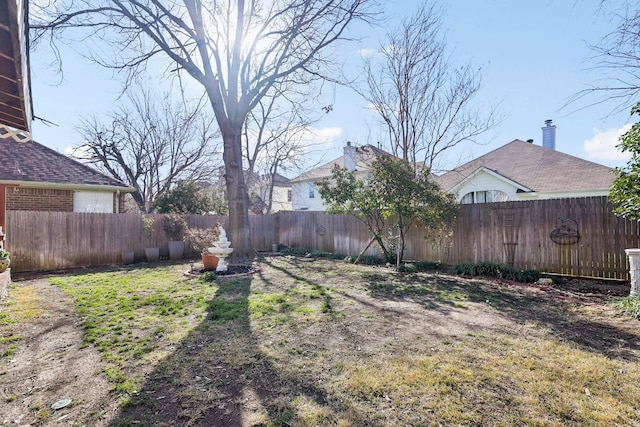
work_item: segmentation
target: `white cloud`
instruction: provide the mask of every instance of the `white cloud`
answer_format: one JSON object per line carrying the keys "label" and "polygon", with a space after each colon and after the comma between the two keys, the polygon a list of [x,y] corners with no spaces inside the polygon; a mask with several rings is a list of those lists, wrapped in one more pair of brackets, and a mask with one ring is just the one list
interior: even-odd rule
{"label": "white cloud", "polygon": [[623,153],[615,147],[619,144],[619,138],[631,128],[631,124],[628,124],[620,128],[613,128],[605,130],[595,129],[593,130],[594,134],[593,138],[584,141],[583,148],[588,158],[599,160],[609,160],[613,161],[620,160],[626,160],[630,157],[628,153]]}
{"label": "white cloud", "polygon": [[343,132],[343,129],[339,127],[331,127],[317,128],[309,127],[305,132],[302,140],[307,142],[315,148],[319,145],[330,149],[333,145],[334,141],[340,138]]}
{"label": "white cloud", "polygon": [[84,163],[90,163],[86,160],[92,158],[91,153],[88,147],[84,146],[76,147],[68,146],[64,149],[63,154],[77,161]]}
{"label": "white cloud", "polygon": [[360,49],[359,48],[358,53],[361,57],[369,57],[373,56],[377,54],[377,50],[375,49]]}
{"label": "white cloud", "polygon": [[75,157],[74,154],[76,152],[76,148],[71,146],[67,146],[64,150],[63,152],[66,156],[71,157]]}

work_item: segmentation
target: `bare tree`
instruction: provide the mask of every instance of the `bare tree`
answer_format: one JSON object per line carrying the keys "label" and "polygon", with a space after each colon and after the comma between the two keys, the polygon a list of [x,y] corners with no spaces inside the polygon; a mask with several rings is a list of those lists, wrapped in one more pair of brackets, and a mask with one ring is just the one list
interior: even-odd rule
{"label": "bare tree", "polygon": [[636,2],[626,1],[612,5],[603,1],[600,5],[599,13],[606,14],[612,11],[617,21],[614,30],[605,36],[598,44],[590,46],[596,55],[591,59],[595,62],[594,69],[604,72],[604,78],[601,82],[579,92],[569,99],[568,104],[574,104],[578,101],[588,101],[586,106],[590,106],[605,103],[612,103],[614,112],[627,111],[640,100],[640,8]]}
{"label": "bare tree", "polygon": [[243,148],[252,189],[261,203],[257,208],[254,204],[254,213],[258,207],[260,213],[267,214],[271,212],[273,204],[274,187],[281,173],[294,170],[300,171],[303,167],[303,156],[312,149],[313,144],[304,138],[309,135],[311,125],[319,120],[322,114],[331,111],[331,106],[318,107],[311,94],[316,91],[308,87],[300,92],[301,88],[291,87],[283,88],[277,84],[258,104],[249,114],[245,123],[244,142]]}
{"label": "bare tree", "polygon": [[163,55],[171,61],[170,71],[185,72],[203,86],[210,102],[223,137],[225,176],[229,206],[229,220],[230,236],[235,248],[234,255],[241,258],[253,256],[248,210],[249,204],[243,168],[242,143],[242,129],[247,116],[275,83],[323,77],[327,66],[333,63],[329,48],[346,36],[345,30],[353,21],[370,19],[372,15],[371,4],[374,0],[279,0],[265,1],[225,0],[205,2],[194,0],[173,1],[167,0],[61,0],[52,7],[38,11],[34,16],[45,16],[44,21],[32,23],[35,42],[48,32],[55,33],[72,27],[81,29],[80,37],[96,37],[111,42],[116,51],[109,57],[95,57],[98,61],[115,68],[129,71],[131,77],[152,58]]}
{"label": "bare tree", "polygon": [[166,192],[177,180],[199,181],[210,178],[215,164],[214,138],[219,137],[219,133],[211,121],[202,114],[200,107],[190,108],[183,103],[172,102],[167,94],[159,100],[144,89],[137,94],[129,93],[129,103],[110,113],[108,121],[103,121],[94,116],[82,119],[77,129],[84,142],[72,152],[75,157],[90,164],[135,188],[133,198],[141,211],[150,212],[153,208],[155,199]]}
{"label": "bare tree", "polygon": [[394,155],[414,164],[420,162],[430,170],[436,160],[443,152],[465,141],[474,141],[476,137],[495,125],[495,116],[493,108],[483,115],[473,108],[472,102],[481,87],[481,70],[470,66],[454,66],[448,56],[439,12],[435,6],[424,3],[412,17],[405,19],[397,29],[388,33],[378,53],[365,58],[364,71],[366,82],[365,89],[359,91],[379,115],[388,134],[390,149]]}

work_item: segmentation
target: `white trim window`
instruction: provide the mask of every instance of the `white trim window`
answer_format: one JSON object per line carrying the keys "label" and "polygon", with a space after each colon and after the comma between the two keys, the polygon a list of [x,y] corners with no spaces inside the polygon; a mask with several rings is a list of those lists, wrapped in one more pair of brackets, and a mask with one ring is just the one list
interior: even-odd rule
{"label": "white trim window", "polygon": [[308,190],[308,198],[311,199],[315,198],[315,188],[313,183],[309,183]]}
{"label": "white trim window", "polygon": [[113,213],[113,193],[106,192],[75,191],[73,196],[74,212],[106,213]]}
{"label": "white trim window", "polygon": [[476,191],[465,194],[462,198],[460,202],[462,204],[487,203],[500,202],[504,202],[509,200],[508,194],[502,191],[498,190],[489,190],[487,191]]}

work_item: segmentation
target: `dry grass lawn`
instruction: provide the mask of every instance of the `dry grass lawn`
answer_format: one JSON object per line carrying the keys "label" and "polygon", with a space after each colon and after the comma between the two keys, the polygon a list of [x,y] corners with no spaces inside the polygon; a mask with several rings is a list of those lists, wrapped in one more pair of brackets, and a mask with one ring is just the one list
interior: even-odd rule
{"label": "dry grass lawn", "polygon": [[[163,265],[152,268],[132,268],[98,273],[69,275],[48,279],[72,297],[84,329],[84,346],[98,350],[104,364],[101,373],[109,379],[111,394],[122,403],[116,414],[97,411],[90,417],[92,403],[84,400],[79,425],[152,426],[610,426],[640,426],[640,329],[637,321],[621,317],[609,308],[559,299],[534,286],[523,287],[433,273],[399,274],[385,268],[352,265],[337,261],[282,256],[263,259],[259,271],[250,277],[206,282],[182,277],[186,265]],[[13,399],[5,404],[19,405],[20,396],[12,392]],[[9,293],[18,297],[23,282]],[[51,419],[34,421],[45,426]]]}

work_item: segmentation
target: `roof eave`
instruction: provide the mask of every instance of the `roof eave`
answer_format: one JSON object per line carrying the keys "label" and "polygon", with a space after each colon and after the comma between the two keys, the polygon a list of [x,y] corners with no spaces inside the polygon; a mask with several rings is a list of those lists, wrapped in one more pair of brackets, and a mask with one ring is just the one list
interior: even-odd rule
{"label": "roof eave", "polygon": [[0,47],[0,53],[7,61],[4,68],[0,69],[0,79],[4,80],[4,90],[0,91],[0,122],[13,128],[23,131],[30,132],[31,128],[32,110],[30,82],[28,34],[28,2],[24,0],[0,0],[0,11],[8,13],[8,26],[0,25],[0,31],[8,32],[10,43]]}
{"label": "roof eave", "polygon": [[43,182],[12,180],[0,180],[0,185],[5,185],[38,188],[45,187],[53,189],[80,190],[107,191],[134,192],[137,190],[132,187],[127,187],[112,185],[88,184],[83,184]]}
{"label": "roof eave", "polygon": [[471,173],[462,179],[448,190],[447,191],[453,194],[466,183],[472,179],[476,176],[481,172],[484,172],[492,176],[526,192],[527,193],[534,192],[536,191],[515,181],[507,177],[484,166],[480,166],[475,170]]}

